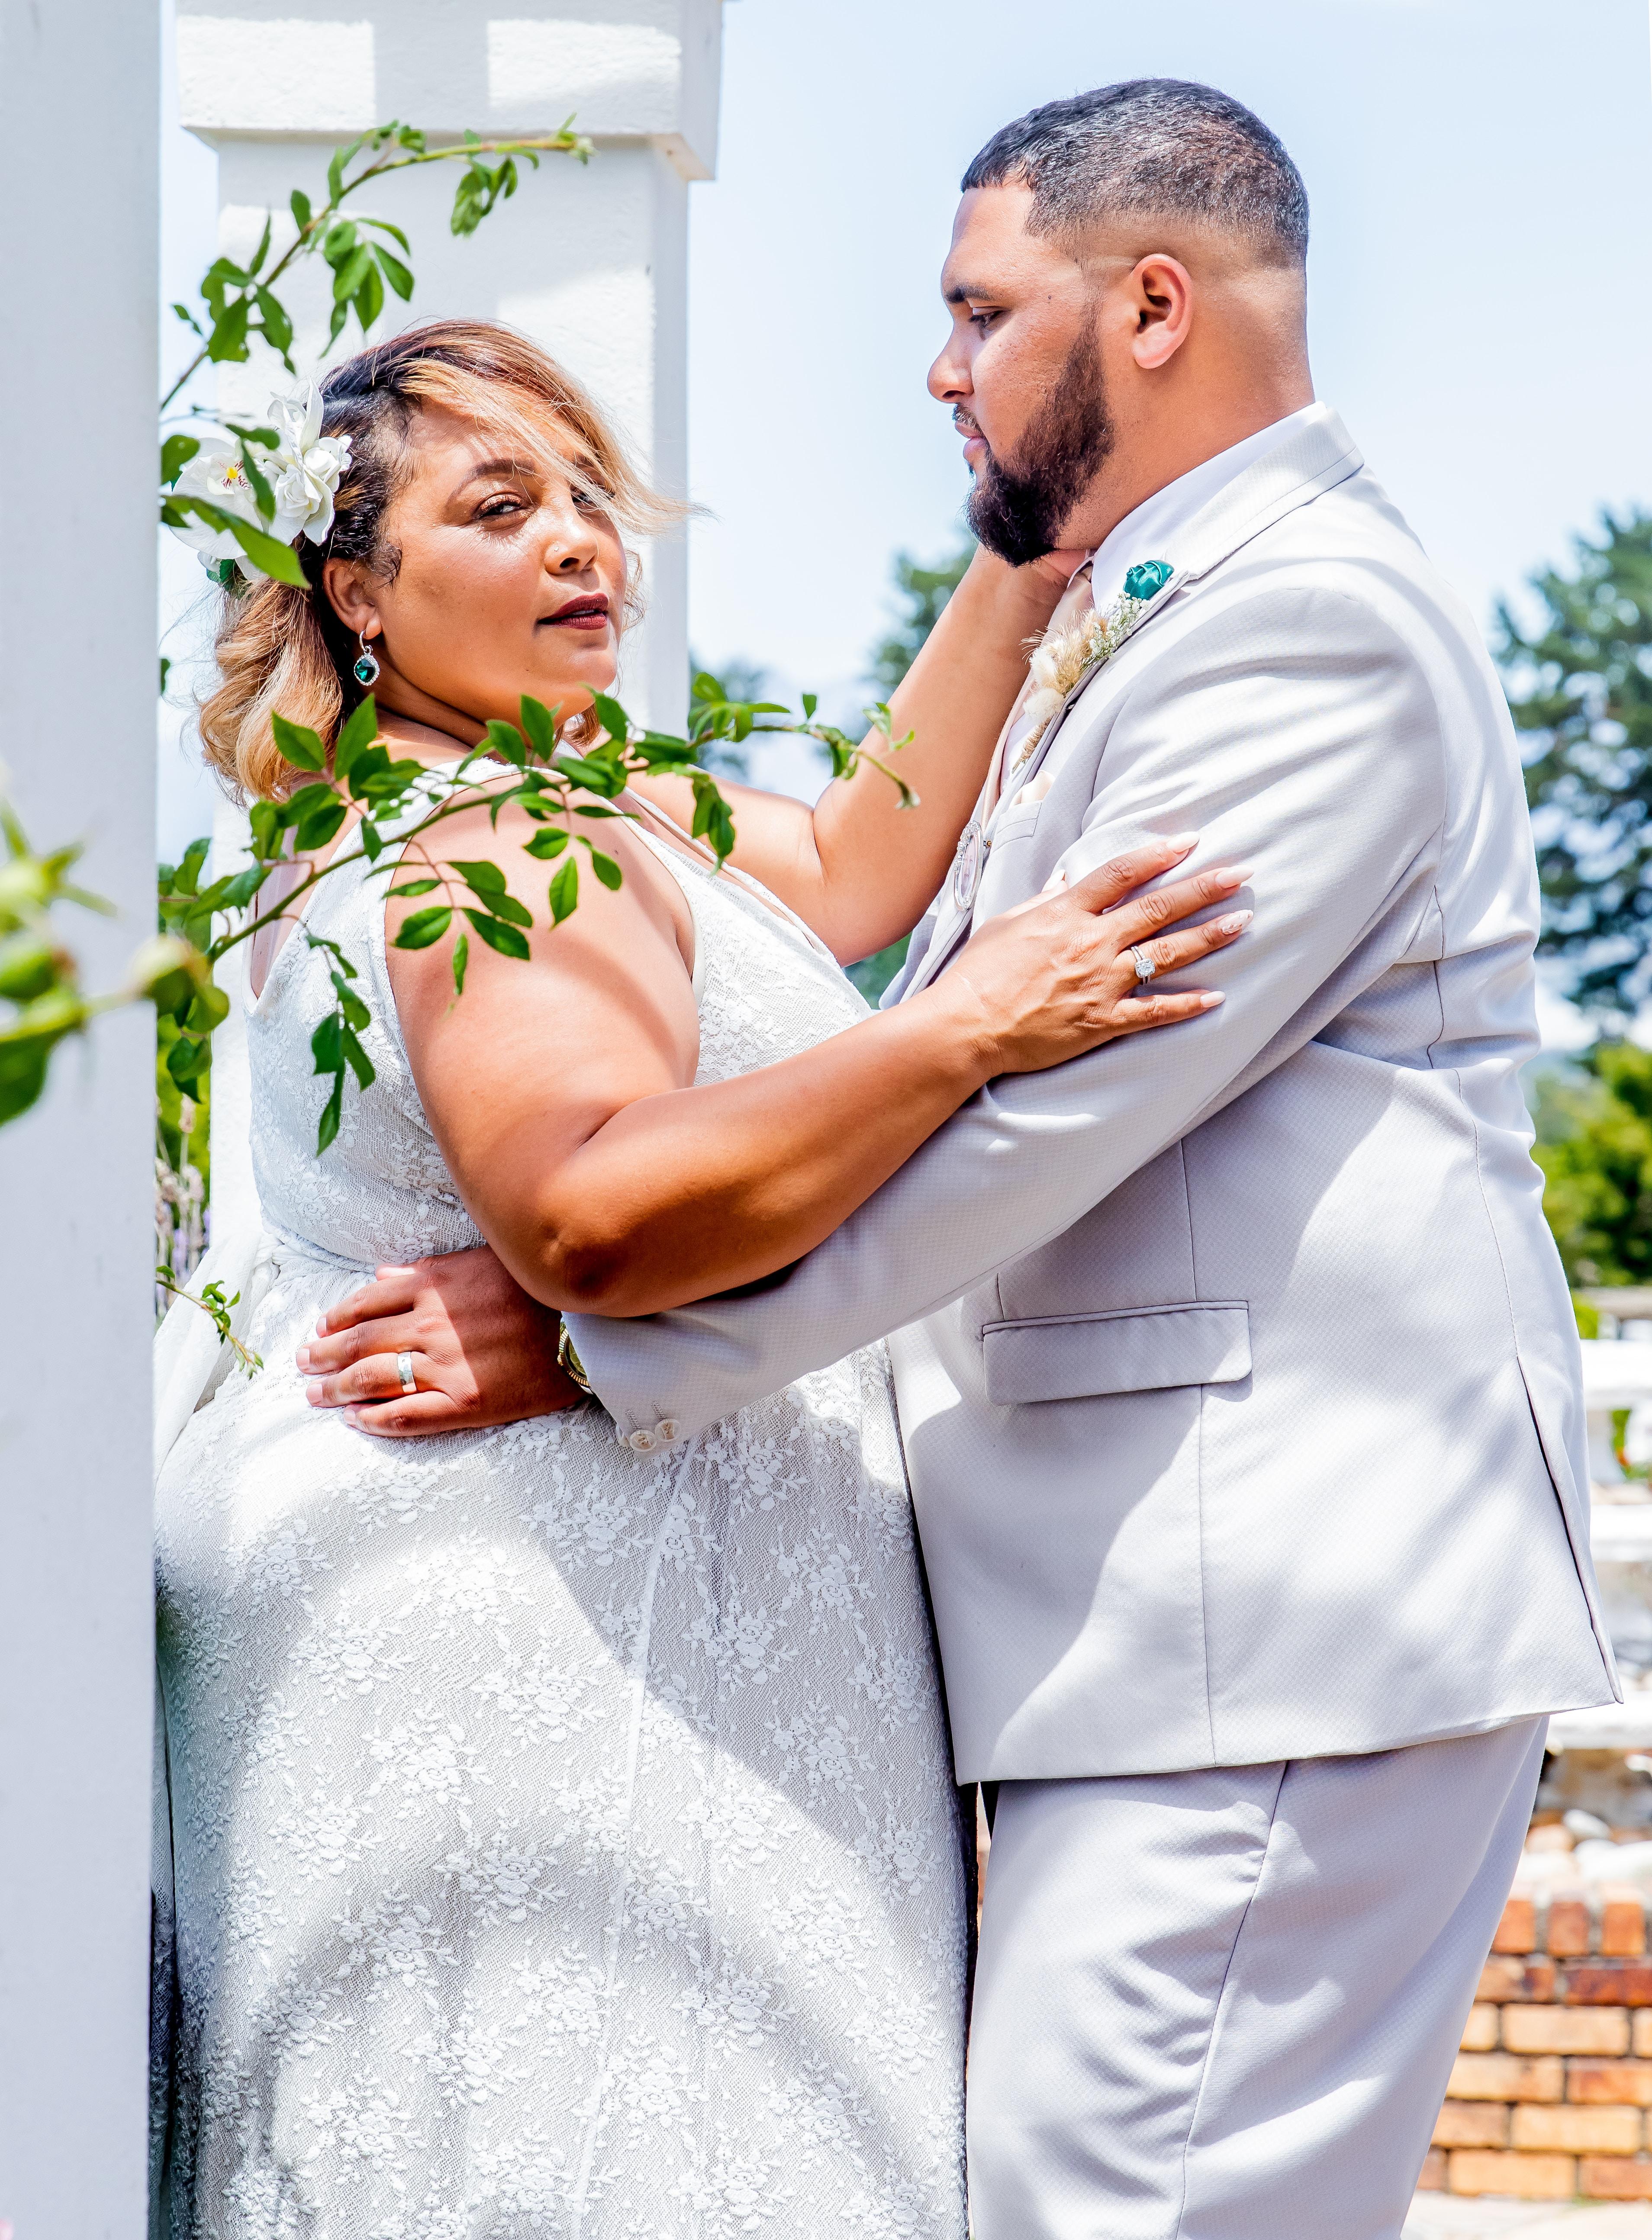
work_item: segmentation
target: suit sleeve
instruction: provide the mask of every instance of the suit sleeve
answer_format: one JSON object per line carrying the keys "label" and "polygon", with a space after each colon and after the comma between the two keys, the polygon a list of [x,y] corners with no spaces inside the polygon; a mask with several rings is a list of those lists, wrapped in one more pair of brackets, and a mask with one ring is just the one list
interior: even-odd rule
{"label": "suit sleeve", "polygon": [[1249,864],[1256,918],[1242,939],[1190,977],[1226,992],[1222,1007],[1194,1021],[1122,1039],[1044,1073],[1000,1077],[973,1098],[844,1224],[772,1288],[745,1300],[713,1300],[636,1321],[572,1317],[574,1344],[622,1437],[670,1422],[683,1437],[959,1297],[999,1268],[1068,1229],[1129,1176],[1299,1049],[1411,944],[1432,889],[1445,803],[1441,720],[1424,652],[1399,623],[1340,590],[1283,587],[1214,603],[1102,717],[1109,726],[1088,814],[1060,862],[1074,879],[1148,836],[1191,829],[1202,834],[1194,862]]}

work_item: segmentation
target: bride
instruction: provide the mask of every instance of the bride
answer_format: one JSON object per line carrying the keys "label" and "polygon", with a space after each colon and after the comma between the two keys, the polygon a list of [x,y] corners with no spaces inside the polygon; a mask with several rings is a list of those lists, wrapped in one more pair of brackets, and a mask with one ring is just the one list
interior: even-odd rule
{"label": "bride", "polygon": [[[765,2230],[791,2240],[963,2240],[962,2090],[969,1878],[883,1349],[840,1362],[686,1444],[616,1435],[596,1405],[404,1445],[366,1439],[308,1398],[295,1358],[318,1320],[378,1264],[490,1244],[548,1311],[592,1297],[635,1316],[764,1280],[825,1236],[993,1075],[1046,1067],[1137,1027],[1193,1017],[1209,997],[1136,998],[1127,946],[1166,923],[1126,897],[1186,851],[1156,845],[977,935],[939,983],[888,1015],[871,1015],[838,967],[906,930],[937,888],[1057,583],[976,561],[896,702],[917,810],[868,769],[806,808],[742,791],[736,869],[721,872],[659,806],[633,793],[609,830],[624,882],[535,933],[525,964],[477,948],[457,1002],[443,949],[396,949],[381,883],[341,866],[254,959],[249,1012],[262,1289],[243,1336],[268,1367],[220,1378],[171,1447],[157,1489],[159,1655],[163,1717],[157,2228],[169,2240],[707,2240]],[[352,443],[327,543],[301,545],[310,583],[225,593],[218,689],[202,712],[208,757],[243,793],[277,795],[295,779],[272,745],[272,709],[334,736],[370,648],[383,730],[401,754],[450,766],[530,692],[573,721],[613,679],[630,579],[620,532],[660,518],[597,411],[550,359],[503,328],[450,322],[363,353],[324,380],[325,430]],[[318,1161],[310,1036],[336,1003],[324,943],[338,943],[371,981],[373,1083]],[[446,856],[496,863],[522,896],[543,880],[518,811],[474,810],[446,830]],[[1156,961],[1186,965],[1235,937],[1230,919],[1159,936]],[[1173,923],[1231,890],[1210,874],[1167,890]]]}

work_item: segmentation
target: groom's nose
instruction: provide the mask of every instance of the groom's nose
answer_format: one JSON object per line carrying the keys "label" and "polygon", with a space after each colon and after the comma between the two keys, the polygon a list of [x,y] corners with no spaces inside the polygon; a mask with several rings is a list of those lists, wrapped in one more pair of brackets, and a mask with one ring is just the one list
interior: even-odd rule
{"label": "groom's nose", "polygon": [[929,370],[927,384],[931,396],[943,403],[956,404],[973,394],[967,359],[957,348],[955,337],[944,345],[933,362]]}

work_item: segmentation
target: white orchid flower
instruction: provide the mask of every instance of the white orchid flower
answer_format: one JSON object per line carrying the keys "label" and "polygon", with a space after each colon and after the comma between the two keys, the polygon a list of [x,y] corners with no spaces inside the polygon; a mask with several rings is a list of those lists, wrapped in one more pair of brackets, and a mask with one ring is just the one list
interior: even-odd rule
{"label": "white orchid flower", "polygon": [[[209,437],[177,477],[172,490],[179,497],[197,497],[256,526],[263,526],[255,494],[236,443]],[[204,566],[226,558],[245,558],[233,534],[191,517],[185,523],[174,527],[173,535],[200,555]]]}
{"label": "white orchid flower", "polygon": [[[238,444],[221,438],[206,438],[174,481],[173,490],[178,497],[199,497],[289,545],[301,534],[315,543],[323,543],[333,523],[336,489],[350,462],[351,439],[321,436],[323,402],[315,382],[295,396],[271,397],[269,417],[279,432],[275,450],[256,444],[250,446],[271,489],[276,508],[273,520],[263,516]],[[197,553],[209,569],[229,558],[249,580],[263,580],[266,572],[248,557],[232,532],[192,518],[172,532]]]}
{"label": "white orchid flower", "polygon": [[283,437],[269,463],[278,512],[271,532],[287,543],[301,533],[315,544],[323,542],[333,523],[336,489],[350,459],[351,438],[322,437],[323,398],[313,380],[296,397],[271,399],[271,408]]}

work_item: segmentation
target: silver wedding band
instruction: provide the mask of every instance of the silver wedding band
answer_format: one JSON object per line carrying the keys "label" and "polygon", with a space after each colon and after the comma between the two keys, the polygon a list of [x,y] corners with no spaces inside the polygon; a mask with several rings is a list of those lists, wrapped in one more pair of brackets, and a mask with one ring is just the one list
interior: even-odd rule
{"label": "silver wedding band", "polygon": [[414,1374],[411,1352],[403,1350],[396,1355],[396,1365],[403,1393],[408,1395],[415,1394],[418,1390]]}
{"label": "silver wedding band", "polygon": [[1132,962],[1138,983],[1144,983],[1155,977],[1158,968],[1139,946],[1132,945],[1128,951]]}

